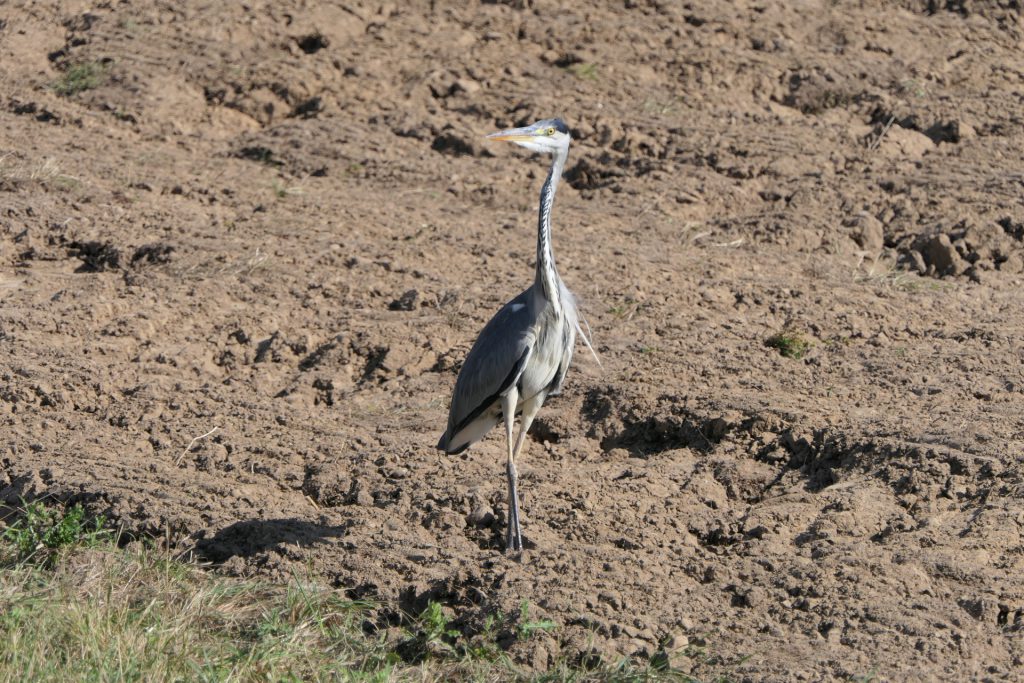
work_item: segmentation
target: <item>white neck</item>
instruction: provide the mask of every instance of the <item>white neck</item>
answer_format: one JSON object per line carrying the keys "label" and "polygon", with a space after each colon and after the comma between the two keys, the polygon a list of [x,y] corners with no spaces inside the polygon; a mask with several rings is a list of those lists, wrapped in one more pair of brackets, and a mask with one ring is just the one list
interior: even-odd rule
{"label": "white neck", "polygon": [[559,277],[556,269],[551,240],[551,212],[555,195],[567,157],[568,148],[556,150],[553,155],[553,161],[548,176],[541,190],[538,229],[536,280],[545,299],[557,308],[561,308]]}

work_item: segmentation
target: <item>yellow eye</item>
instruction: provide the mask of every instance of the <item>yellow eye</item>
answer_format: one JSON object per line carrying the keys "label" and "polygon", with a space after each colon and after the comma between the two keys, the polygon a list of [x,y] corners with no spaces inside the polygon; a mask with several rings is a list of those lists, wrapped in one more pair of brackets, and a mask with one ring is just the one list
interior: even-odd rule
{"label": "yellow eye", "polygon": [[549,127],[545,132],[546,135],[549,136],[553,135],[555,132],[555,128],[553,127]]}

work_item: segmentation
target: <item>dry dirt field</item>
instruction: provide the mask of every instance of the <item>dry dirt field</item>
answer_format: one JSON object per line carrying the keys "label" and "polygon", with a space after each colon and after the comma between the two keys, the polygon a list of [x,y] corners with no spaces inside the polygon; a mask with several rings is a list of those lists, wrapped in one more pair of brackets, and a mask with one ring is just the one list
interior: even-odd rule
{"label": "dry dirt field", "polygon": [[[616,2],[205,2],[13,0],[0,14],[0,503],[49,495],[107,513],[134,535],[156,537],[229,573],[281,579],[306,570],[357,597],[378,597],[413,611],[432,599],[449,606],[464,629],[493,609],[515,610],[522,600],[561,628],[510,654],[540,671],[561,657],[650,657],[664,637],[699,639],[731,661],[735,680],[1024,680],[1024,48],[1024,23],[1016,0]],[[576,139],[555,208],[555,247],[562,276],[582,302],[603,368],[579,348],[563,394],[544,407],[520,468],[527,550],[520,560],[504,556],[504,439],[498,431],[459,457],[436,452],[458,366],[486,319],[533,279],[536,201],[548,161],[481,137],[492,130],[557,115],[568,121]]]}

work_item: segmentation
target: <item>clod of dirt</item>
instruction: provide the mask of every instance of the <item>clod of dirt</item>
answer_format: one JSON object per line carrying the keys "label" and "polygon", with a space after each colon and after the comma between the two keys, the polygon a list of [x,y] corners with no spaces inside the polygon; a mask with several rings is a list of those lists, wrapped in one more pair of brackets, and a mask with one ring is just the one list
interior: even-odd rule
{"label": "clod of dirt", "polygon": [[237,153],[238,157],[266,164],[272,166],[282,166],[283,162],[276,158],[273,150],[267,147],[260,145],[251,145],[241,148]]}
{"label": "clod of dirt", "polygon": [[139,247],[133,254],[131,260],[131,264],[134,265],[141,261],[145,264],[165,264],[171,261],[171,255],[175,250],[174,246],[164,243],[154,243]]}
{"label": "clod of dirt", "polygon": [[918,249],[930,270],[938,275],[958,275],[966,270],[966,264],[953,245],[948,235],[944,234],[938,234],[925,239]]}
{"label": "clod of dirt", "polygon": [[818,115],[833,108],[849,106],[864,95],[856,90],[856,85],[832,71],[821,71],[805,72],[801,71],[790,75],[787,83],[789,91],[783,98],[783,103],[809,115]]}
{"label": "clod of dirt", "polygon": [[861,212],[860,214],[848,220],[846,224],[852,229],[850,236],[862,249],[873,254],[879,253],[884,245],[884,232],[882,224],[877,218],[866,212]]}
{"label": "clod of dirt", "polygon": [[964,253],[962,254],[969,262],[976,263],[980,261],[1001,262],[1018,247],[998,224],[985,222],[983,223],[970,223],[962,233]]}
{"label": "clod of dirt", "polygon": [[1005,217],[996,222],[1004,232],[1010,237],[1019,242],[1024,241],[1024,223],[1015,220],[1011,217]]}
{"label": "clod of dirt", "polygon": [[99,272],[118,269],[120,265],[120,250],[109,242],[89,241],[85,242],[74,242],[70,244],[71,250],[71,255],[81,260],[83,265],[76,269],[77,273]]}
{"label": "clod of dirt", "polygon": [[307,468],[306,476],[302,488],[303,492],[322,507],[333,507],[349,503],[355,495],[355,484],[340,468],[321,465]]}
{"label": "clod of dirt", "polygon": [[410,311],[415,310],[419,297],[418,291],[414,289],[410,289],[405,292],[398,298],[389,303],[388,308],[393,311]]}
{"label": "clod of dirt", "polygon": [[15,98],[11,98],[9,106],[10,110],[17,115],[31,115],[38,121],[42,123],[52,122],[56,123],[60,123],[60,117],[54,112],[39,103],[33,102],[23,102]]}
{"label": "clod of dirt", "polygon": [[251,90],[234,102],[234,108],[250,117],[262,125],[267,125],[292,109],[284,99],[274,89],[267,87],[259,87]]}
{"label": "clod of dirt", "polygon": [[999,264],[999,271],[1010,274],[1017,274],[1024,271],[1024,256],[1019,252],[1015,252],[1010,254],[1009,254],[1003,262]]}
{"label": "clod of dirt", "polygon": [[480,528],[488,527],[493,523],[495,518],[493,510],[488,504],[480,504],[475,507],[467,517],[467,521],[469,525]]}
{"label": "clod of dirt", "polygon": [[391,126],[392,132],[399,137],[404,137],[413,138],[424,142],[431,141],[435,138],[438,132],[436,128],[429,123],[407,115]]}
{"label": "clod of dirt", "polygon": [[604,163],[607,159],[597,161],[587,158],[583,158],[564,173],[564,180],[576,190],[595,190],[603,188],[616,186],[627,174],[622,170],[608,163]]}
{"label": "clod of dirt", "polygon": [[324,36],[319,33],[316,33],[296,38],[296,43],[301,50],[307,54],[313,54],[325,48],[329,47],[330,41]]}
{"label": "clod of dirt", "polygon": [[944,143],[959,143],[964,140],[972,139],[976,137],[977,133],[973,126],[961,120],[950,120],[939,122],[934,124],[924,131],[924,134],[937,144]]}
{"label": "clod of dirt", "polygon": [[916,130],[905,128],[899,125],[894,125],[886,133],[879,146],[879,150],[886,156],[911,159],[918,159],[935,148],[935,143],[926,135]]}
{"label": "clod of dirt", "polygon": [[309,118],[314,117],[323,111],[326,106],[322,97],[315,96],[300,103],[294,108],[291,115],[294,117]]}
{"label": "clod of dirt", "polygon": [[468,134],[449,127],[443,130],[434,138],[431,148],[435,151],[456,156],[479,156],[490,153],[485,151],[476,139]]}
{"label": "clod of dirt", "polygon": [[305,358],[309,351],[307,338],[288,338],[279,330],[275,330],[270,336],[258,343],[254,363],[260,363],[268,361],[277,363],[298,358]]}

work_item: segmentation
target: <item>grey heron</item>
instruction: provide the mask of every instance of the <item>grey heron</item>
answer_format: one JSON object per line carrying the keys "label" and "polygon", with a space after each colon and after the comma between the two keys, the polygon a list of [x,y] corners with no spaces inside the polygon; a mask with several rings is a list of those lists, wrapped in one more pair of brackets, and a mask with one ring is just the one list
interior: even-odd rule
{"label": "grey heron", "polygon": [[[450,454],[460,453],[487,434],[498,423],[504,421],[507,449],[508,517],[506,550],[517,553],[523,549],[517,488],[516,462],[532,423],[547,397],[560,392],[570,365],[579,324],[575,298],[558,275],[551,240],[551,219],[552,205],[568,154],[571,138],[566,124],[558,119],[545,119],[526,127],[499,131],[486,136],[491,140],[513,142],[534,152],[551,154],[553,158],[550,170],[541,190],[538,222],[536,272],[533,284],[502,307],[486,325],[467,356],[458,376],[451,401],[447,428],[436,447]],[[513,441],[513,427],[517,414],[521,420],[519,436]]]}

